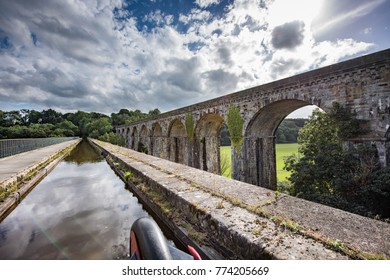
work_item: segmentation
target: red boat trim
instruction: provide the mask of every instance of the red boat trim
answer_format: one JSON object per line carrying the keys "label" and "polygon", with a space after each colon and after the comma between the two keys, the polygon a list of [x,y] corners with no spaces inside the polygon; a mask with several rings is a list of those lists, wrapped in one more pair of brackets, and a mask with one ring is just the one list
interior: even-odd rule
{"label": "red boat trim", "polygon": [[142,259],[141,256],[138,245],[137,239],[135,234],[134,231],[131,231],[130,244],[130,253],[131,257],[135,252],[137,260],[141,260]]}
{"label": "red boat trim", "polygon": [[193,256],[194,260],[202,260],[201,256],[199,254],[192,246],[188,245],[187,246],[188,250],[191,255]]}

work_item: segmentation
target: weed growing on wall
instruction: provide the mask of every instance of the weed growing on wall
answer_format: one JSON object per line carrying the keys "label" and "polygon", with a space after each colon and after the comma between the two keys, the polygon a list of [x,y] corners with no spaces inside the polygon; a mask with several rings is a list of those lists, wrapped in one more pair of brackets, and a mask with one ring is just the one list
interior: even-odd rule
{"label": "weed growing on wall", "polygon": [[230,139],[233,147],[235,147],[238,153],[240,153],[240,149],[243,142],[242,129],[243,131],[243,124],[244,122],[240,112],[240,109],[236,107],[231,107],[228,112],[227,118],[227,122],[228,128],[230,135]]}
{"label": "weed growing on wall", "polygon": [[185,124],[187,135],[189,140],[192,141],[193,141],[194,138],[195,126],[193,115],[191,113],[187,113],[186,115]]}

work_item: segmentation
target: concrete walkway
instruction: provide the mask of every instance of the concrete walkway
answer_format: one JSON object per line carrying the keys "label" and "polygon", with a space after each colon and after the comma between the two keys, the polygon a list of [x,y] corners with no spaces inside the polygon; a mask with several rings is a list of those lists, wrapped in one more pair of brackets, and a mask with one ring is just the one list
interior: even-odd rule
{"label": "concrete walkway", "polygon": [[81,140],[80,139],[76,139],[49,146],[26,152],[12,156],[0,159],[0,187],[6,184],[11,180],[17,176],[25,171],[30,169],[38,164],[47,160],[52,156],[56,154],[66,148]]}

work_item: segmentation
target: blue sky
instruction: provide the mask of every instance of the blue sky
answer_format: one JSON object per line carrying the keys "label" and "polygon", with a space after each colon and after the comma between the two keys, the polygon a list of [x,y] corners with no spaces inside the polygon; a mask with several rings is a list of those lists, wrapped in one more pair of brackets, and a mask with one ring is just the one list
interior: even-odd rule
{"label": "blue sky", "polygon": [[116,112],[121,108],[147,110],[156,108],[166,111],[269,82],[348,59],[390,48],[390,0],[272,0],[177,0],[173,1],[161,0],[81,0],[0,0],[0,110],[25,109],[39,110],[51,108],[64,112],[79,110],[107,113]]}

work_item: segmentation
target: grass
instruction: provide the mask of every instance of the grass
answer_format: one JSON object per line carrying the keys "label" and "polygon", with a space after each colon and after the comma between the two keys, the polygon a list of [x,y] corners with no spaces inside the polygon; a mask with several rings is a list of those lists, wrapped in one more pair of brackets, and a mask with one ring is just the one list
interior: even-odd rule
{"label": "grass", "polygon": [[[231,164],[232,166],[231,157],[231,146],[221,146],[220,149],[221,167],[221,171],[223,176],[230,178],[231,178]],[[226,165],[226,168],[223,167],[223,165]]]}
{"label": "grass", "polygon": [[284,158],[293,154],[298,154],[298,144],[296,143],[292,143],[290,144],[276,144],[276,162],[277,176],[277,180],[278,182],[287,181],[287,178],[290,174],[291,173],[283,169],[284,167]]}
{"label": "grass", "polygon": [[[291,144],[276,144],[276,158],[277,178],[278,182],[287,181],[287,177],[289,176],[289,172],[283,169],[284,167],[284,158],[290,155],[298,153],[298,143],[293,143]],[[228,166],[223,174],[223,176],[231,178],[231,146],[220,146],[221,159],[221,163],[225,161],[227,166]]]}

